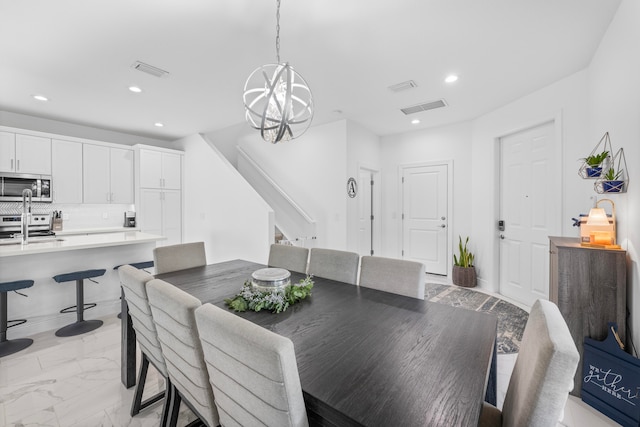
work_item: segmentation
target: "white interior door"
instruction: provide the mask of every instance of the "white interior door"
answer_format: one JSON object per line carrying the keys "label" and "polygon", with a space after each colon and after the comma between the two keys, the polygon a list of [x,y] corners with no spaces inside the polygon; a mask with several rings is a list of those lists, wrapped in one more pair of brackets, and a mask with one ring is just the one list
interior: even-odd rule
{"label": "white interior door", "polygon": [[373,175],[370,170],[360,169],[359,172],[357,197],[358,209],[358,251],[361,256],[373,255],[373,242],[372,233],[373,229],[372,225],[373,219],[373,207],[372,203],[373,199],[372,195],[373,185]]}
{"label": "white interior door", "polygon": [[402,194],[403,212],[402,216],[403,232],[403,244],[402,255],[404,259],[418,261],[424,264],[427,273],[442,275],[447,275],[448,267],[448,168],[447,164],[408,167],[402,168]]}
{"label": "white interior door", "polygon": [[548,237],[559,233],[561,217],[560,178],[559,158],[561,151],[555,136],[555,125],[553,121],[545,124],[501,138],[500,143],[501,153],[500,214],[504,224],[504,231],[500,231],[500,293],[530,306],[537,298],[548,299],[549,248]]}

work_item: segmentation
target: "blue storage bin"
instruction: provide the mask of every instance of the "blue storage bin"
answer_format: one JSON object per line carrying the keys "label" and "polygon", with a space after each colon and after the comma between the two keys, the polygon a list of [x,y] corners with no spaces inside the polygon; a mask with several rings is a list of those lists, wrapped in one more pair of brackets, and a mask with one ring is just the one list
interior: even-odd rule
{"label": "blue storage bin", "polygon": [[584,348],[582,398],[583,401],[625,427],[640,427],[640,360],[623,351],[618,344],[612,330],[617,332],[617,324],[610,322],[609,327],[609,333],[604,341],[598,341],[585,336]]}

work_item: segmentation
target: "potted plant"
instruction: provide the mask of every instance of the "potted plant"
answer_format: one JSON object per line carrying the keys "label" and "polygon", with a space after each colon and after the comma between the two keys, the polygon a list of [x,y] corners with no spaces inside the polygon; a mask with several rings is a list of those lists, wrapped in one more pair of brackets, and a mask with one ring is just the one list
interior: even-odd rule
{"label": "potted plant", "polygon": [[457,257],[454,253],[454,262],[452,278],[454,284],[464,287],[476,287],[476,273],[474,265],[474,255],[467,248],[469,237],[465,239],[464,246],[460,235],[459,237],[459,253]]}
{"label": "potted plant", "polygon": [[592,178],[596,178],[600,176],[602,172],[602,167],[601,165],[604,161],[608,157],[609,153],[608,151],[604,151],[598,154],[593,154],[583,159],[587,166],[586,171],[588,177]]}
{"label": "potted plant", "polygon": [[622,171],[620,170],[616,171],[614,167],[610,167],[603,176],[604,180],[602,182],[602,188],[605,193],[617,193],[621,192],[625,181],[619,179],[621,175]]}

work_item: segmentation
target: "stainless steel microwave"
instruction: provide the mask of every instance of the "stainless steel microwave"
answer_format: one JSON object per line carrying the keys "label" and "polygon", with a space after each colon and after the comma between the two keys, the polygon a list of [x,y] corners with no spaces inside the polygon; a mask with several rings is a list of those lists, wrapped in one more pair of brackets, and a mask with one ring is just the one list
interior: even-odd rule
{"label": "stainless steel microwave", "polygon": [[0,202],[9,202],[22,201],[22,194],[24,189],[30,189],[32,192],[32,201],[37,202],[52,202],[51,176],[43,175],[20,174],[0,173]]}

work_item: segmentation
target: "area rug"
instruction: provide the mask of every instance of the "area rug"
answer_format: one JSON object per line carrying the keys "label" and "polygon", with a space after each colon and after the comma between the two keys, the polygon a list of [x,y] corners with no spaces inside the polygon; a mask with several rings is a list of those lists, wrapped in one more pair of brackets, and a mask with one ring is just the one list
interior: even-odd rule
{"label": "area rug", "polygon": [[425,293],[425,300],[441,304],[494,314],[498,319],[497,346],[497,353],[504,354],[517,353],[528,317],[528,312],[508,302],[481,292],[452,285],[447,285],[427,283]]}

